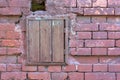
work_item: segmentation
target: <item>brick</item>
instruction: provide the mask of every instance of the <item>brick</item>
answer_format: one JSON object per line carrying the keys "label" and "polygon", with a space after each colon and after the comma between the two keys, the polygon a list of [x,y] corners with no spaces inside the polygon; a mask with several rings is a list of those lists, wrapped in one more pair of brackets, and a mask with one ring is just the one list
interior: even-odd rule
{"label": "brick", "polygon": [[25,80],[26,78],[26,73],[24,72],[2,72],[1,75],[1,79],[4,80]]}
{"label": "brick", "polygon": [[116,80],[115,77],[115,73],[99,73],[101,72],[97,73],[98,72],[94,73],[85,73],[85,80]]}
{"label": "brick", "polygon": [[120,24],[114,24],[110,23],[112,24],[108,23],[102,23],[104,24],[100,24],[100,30],[103,31],[120,31]]}
{"label": "brick", "polygon": [[70,48],[70,54],[72,55],[76,55],[77,53],[76,48]]}
{"label": "brick", "polygon": [[22,64],[7,64],[7,71],[21,71],[22,66],[20,65]]}
{"label": "brick", "polygon": [[83,23],[82,24],[84,23],[85,24],[91,23],[91,17],[89,16],[78,16],[77,19],[77,23],[79,24]]}
{"label": "brick", "polygon": [[111,39],[120,39],[120,32],[108,32],[108,38]]}
{"label": "brick", "polygon": [[120,1],[118,0],[108,0],[108,7],[120,7]]}
{"label": "brick", "polygon": [[88,47],[114,47],[115,43],[115,41],[113,40],[86,40],[85,42],[85,46]]}
{"label": "brick", "polygon": [[106,17],[104,16],[93,16],[92,18],[92,22],[95,23],[105,23],[106,21]]}
{"label": "brick", "polygon": [[92,55],[107,55],[107,48],[92,48]]}
{"label": "brick", "polygon": [[17,62],[17,56],[6,56],[5,61],[4,59],[5,63],[7,63],[16,64]]}
{"label": "brick", "polygon": [[0,71],[6,71],[6,64],[0,64]]}
{"label": "brick", "polygon": [[0,39],[5,39],[6,38],[6,34],[5,31],[0,31]]}
{"label": "brick", "polygon": [[120,17],[115,16],[117,17],[113,16],[110,16],[112,17],[107,17],[107,22],[109,23],[116,24],[114,23],[119,24],[120,22]]}
{"label": "brick", "polygon": [[117,73],[117,80],[120,80],[120,73]]}
{"label": "brick", "polygon": [[20,41],[18,40],[2,40],[2,41],[1,45],[7,47],[19,47],[20,45]]}
{"label": "brick", "polygon": [[68,73],[69,79],[72,80],[84,80],[84,74],[83,73],[75,72],[70,72],[72,73]]}
{"label": "brick", "polygon": [[44,66],[38,66],[38,71],[47,71],[46,67]]}
{"label": "brick", "polygon": [[82,40],[70,40],[69,45],[69,47],[73,48],[78,47],[83,47],[84,41]]}
{"label": "brick", "polygon": [[77,48],[77,50],[76,54],[73,55],[91,55],[91,48]]}
{"label": "brick", "polygon": [[9,39],[20,39],[20,33],[12,31],[7,31],[6,34],[6,38]]}
{"label": "brick", "polygon": [[92,1],[90,0],[77,0],[77,7],[91,7]]}
{"label": "brick", "polygon": [[77,24],[76,28],[75,26],[75,31],[98,31],[98,25],[96,24]]}
{"label": "brick", "polygon": [[61,66],[49,66],[48,69],[49,72],[61,72]]}
{"label": "brick", "polygon": [[7,1],[5,0],[0,0],[0,7],[7,7],[8,5]]}
{"label": "brick", "polygon": [[22,52],[19,48],[7,48],[7,55],[20,55]]}
{"label": "brick", "polygon": [[120,8],[115,8],[115,15],[120,15]]}
{"label": "brick", "polygon": [[75,65],[66,65],[68,66],[63,66],[62,68],[62,72],[63,71],[67,72],[76,71],[76,69]]}
{"label": "brick", "polygon": [[57,80],[55,79],[60,80],[66,80],[67,78],[67,73],[52,73],[52,80]]}
{"label": "brick", "polygon": [[15,24],[11,23],[0,23],[0,31],[13,31],[15,28]]}
{"label": "brick", "polygon": [[28,79],[33,79],[36,80],[34,79],[41,80],[50,80],[50,73],[44,72],[32,72],[28,73]]}
{"label": "brick", "polygon": [[[69,0],[64,0],[65,2],[64,3],[66,7],[76,7],[76,0],[72,0],[68,1]],[[62,0],[60,0],[60,1],[61,1]]]}
{"label": "brick", "polygon": [[107,32],[93,32],[93,39],[107,39]]}
{"label": "brick", "polygon": [[94,64],[93,67],[93,71],[96,72],[107,72],[107,64]]}
{"label": "brick", "polygon": [[120,53],[120,48],[108,48],[108,55],[120,55],[120,54],[119,51]]}
{"label": "brick", "polygon": [[84,11],[84,15],[114,15],[114,8],[85,8]]}
{"label": "brick", "polygon": [[107,7],[107,0],[93,0],[93,7]]}
{"label": "brick", "polygon": [[119,47],[120,47],[120,40],[116,40],[116,46]]}
{"label": "brick", "polygon": [[68,8],[67,11],[68,13],[72,13],[79,14],[77,15],[83,14],[83,8]]}
{"label": "brick", "polygon": [[92,34],[90,33],[92,32],[77,32],[77,39],[91,39]]}
{"label": "brick", "polygon": [[91,72],[92,70],[92,64],[81,64],[79,65],[78,66],[78,71],[81,72]]}
{"label": "brick", "polygon": [[109,72],[120,72],[120,64],[109,64]]}
{"label": "brick", "polygon": [[6,50],[8,49],[5,48],[0,48],[0,55],[6,55],[7,54]]}
{"label": "brick", "polygon": [[6,15],[4,16],[11,15],[21,15],[22,14],[20,8],[14,7],[8,7],[4,8],[0,8],[0,15]]}
{"label": "brick", "polygon": [[37,71],[37,66],[24,66],[23,64],[22,69],[22,71]]}

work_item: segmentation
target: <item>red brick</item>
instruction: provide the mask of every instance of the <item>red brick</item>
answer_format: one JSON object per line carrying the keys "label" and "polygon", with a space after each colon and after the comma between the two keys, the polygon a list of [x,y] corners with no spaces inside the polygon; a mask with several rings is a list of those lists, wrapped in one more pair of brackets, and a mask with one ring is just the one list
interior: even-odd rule
{"label": "red brick", "polygon": [[96,24],[79,24],[75,27],[75,31],[98,31],[98,25]]}
{"label": "red brick", "polygon": [[107,7],[107,0],[93,0],[93,7]]}
{"label": "red brick", "polygon": [[92,32],[77,32],[77,39],[91,39],[91,35],[92,37],[91,33]]}
{"label": "red brick", "polygon": [[102,71],[107,72],[107,64],[94,64],[93,67],[93,71],[98,72],[96,71],[100,72],[104,72]]}
{"label": "red brick", "polygon": [[114,15],[114,8],[85,8],[84,11],[84,15]]}
{"label": "red brick", "polygon": [[120,73],[117,73],[117,80],[120,80]]}
{"label": "red brick", "polygon": [[90,1],[92,0],[77,0],[77,7],[91,7],[92,2]]}
{"label": "red brick", "polygon": [[46,67],[44,66],[38,66],[38,71],[47,71]]}
{"label": "red brick", "polygon": [[120,1],[118,0],[108,0],[108,7],[120,7]]}
{"label": "red brick", "polygon": [[70,72],[72,73],[68,73],[69,79],[72,80],[84,80],[84,74],[83,73],[75,72]]}
{"label": "red brick", "polygon": [[106,17],[104,16],[93,16],[92,18],[92,22],[95,23],[102,23],[106,22]]}
{"label": "red brick", "polygon": [[76,55],[77,53],[76,48],[70,48],[70,54],[72,55]]}
{"label": "red brick", "polygon": [[108,34],[108,38],[111,39],[120,39],[120,32],[109,32]]}
{"label": "red brick", "polygon": [[15,24],[11,23],[0,23],[0,31],[13,31],[15,28]]}
{"label": "red brick", "polygon": [[77,48],[77,50],[76,54],[73,55],[91,55],[91,48]]}
{"label": "red brick", "polygon": [[7,7],[8,5],[7,1],[5,0],[0,0],[0,7]]}
{"label": "red brick", "polygon": [[107,49],[105,48],[92,48],[92,55],[107,55]]}
{"label": "red brick", "polygon": [[115,8],[115,15],[120,15],[120,8]]}
{"label": "red brick", "polygon": [[120,64],[109,64],[109,72],[120,72]]}
{"label": "red brick", "polygon": [[85,73],[85,80],[116,80],[115,77],[115,73],[102,73],[98,72],[100,73]]}
{"label": "red brick", "polygon": [[49,72],[61,72],[61,66],[49,66],[48,69]]}
{"label": "red brick", "polygon": [[1,39],[5,39],[6,37],[5,31],[0,31],[0,37]]}
{"label": "red brick", "polygon": [[70,40],[69,46],[73,48],[78,47],[83,47],[84,41],[82,40]]}
{"label": "red brick", "polygon": [[120,40],[116,40],[116,46],[119,47],[120,47]]}
{"label": "red brick", "polygon": [[50,80],[50,73],[44,72],[32,72],[28,73],[28,79],[32,79],[37,80],[35,79],[40,80]]}
{"label": "red brick", "polygon": [[22,71],[37,71],[37,66],[24,66],[23,64],[22,69]]}
{"label": "red brick", "polygon": [[0,71],[6,71],[6,64],[0,64]]}
{"label": "red brick", "polygon": [[68,66],[64,66],[63,65],[62,70],[66,72],[76,71],[76,69],[75,65],[66,65]]}
{"label": "red brick", "polygon": [[120,48],[108,48],[108,55],[120,55]]}
{"label": "red brick", "polygon": [[119,24],[120,20],[120,17],[114,16],[110,16],[112,17],[107,17],[107,22],[110,23],[115,24]]}
{"label": "red brick", "polygon": [[114,47],[115,43],[115,41],[113,40],[86,40],[85,42],[85,46],[88,47]]}
{"label": "red brick", "polygon": [[20,55],[22,53],[20,49],[21,48],[7,48],[7,55]]}
{"label": "red brick", "polygon": [[78,66],[78,71],[81,72],[91,72],[92,70],[92,64],[81,64],[79,65]]}
{"label": "red brick", "polygon": [[114,24],[106,23],[102,23],[104,24],[100,24],[100,30],[103,31],[120,31],[120,24]]}
{"label": "red brick", "polygon": [[4,8],[0,8],[0,15],[21,15],[22,13],[20,9],[21,8],[13,7],[8,7]]}
{"label": "red brick", "polygon": [[60,80],[66,80],[67,78],[67,73],[52,73],[52,80],[57,80],[55,79]]}
{"label": "red brick", "polygon": [[68,8],[67,11],[69,13],[75,13],[81,15],[79,14],[83,14],[83,8]]}
{"label": "red brick", "polygon": [[21,65],[22,64],[7,64],[7,71],[21,71],[21,67],[22,69]]}
{"label": "red brick", "polygon": [[20,45],[20,41],[18,40],[2,40],[2,44],[1,42],[2,46],[9,47],[19,47]]}
{"label": "red brick", "polygon": [[6,55],[7,54],[6,50],[8,49],[5,48],[0,48],[0,55]]}
{"label": "red brick", "polygon": [[20,33],[12,31],[8,31],[7,33],[6,31],[6,38],[9,39],[19,39],[20,37]]}
{"label": "red brick", "polygon": [[91,21],[91,17],[89,16],[78,16],[77,19],[77,23],[80,24],[84,24],[82,23],[87,24],[89,23],[90,25]]}
{"label": "red brick", "polygon": [[93,39],[107,39],[107,32],[93,32]]}
{"label": "red brick", "polygon": [[26,73],[24,72],[2,72],[1,75],[1,79],[4,80],[25,80],[26,78]]}
{"label": "red brick", "polygon": [[[62,0],[64,1],[66,1],[64,3],[66,7],[76,7],[76,0],[68,0],[70,1],[66,0]],[[61,0],[58,0],[60,1],[61,1]]]}

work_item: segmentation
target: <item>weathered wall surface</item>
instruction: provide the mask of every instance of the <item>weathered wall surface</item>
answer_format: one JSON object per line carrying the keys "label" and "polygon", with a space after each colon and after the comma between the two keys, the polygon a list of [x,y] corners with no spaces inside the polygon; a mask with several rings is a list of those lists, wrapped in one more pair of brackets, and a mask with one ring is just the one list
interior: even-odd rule
{"label": "weathered wall surface", "polygon": [[46,3],[46,9],[49,13],[54,14],[73,13],[77,15],[72,17],[75,21],[74,24],[76,25],[72,26],[72,31],[70,32],[69,41],[69,54],[68,61],[69,61],[67,66],[26,66],[25,63],[26,59],[25,46],[25,33],[26,35],[25,17],[30,14],[30,7],[31,1],[29,0],[0,0],[0,79],[3,80],[120,80],[120,16],[119,18],[120,12],[120,0],[47,0]]}

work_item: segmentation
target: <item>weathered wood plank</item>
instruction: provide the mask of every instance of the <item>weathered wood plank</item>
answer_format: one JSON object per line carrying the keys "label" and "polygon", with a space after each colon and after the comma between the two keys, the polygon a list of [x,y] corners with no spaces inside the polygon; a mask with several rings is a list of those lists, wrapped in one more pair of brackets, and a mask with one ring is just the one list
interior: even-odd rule
{"label": "weathered wood plank", "polygon": [[40,30],[41,30],[40,34],[41,40],[40,44],[41,52],[40,54],[41,58],[40,62],[51,62],[51,21],[47,20],[43,20],[43,22],[41,19],[40,24]]}
{"label": "weathered wood plank", "polygon": [[53,56],[53,62],[64,62],[64,20],[53,20],[52,23],[52,42],[53,52],[52,50],[53,54],[52,53]]}
{"label": "weathered wood plank", "polygon": [[29,58],[29,61],[32,62],[39,62],[39,51],[40,53],[39,49],[40,51],[39,46],[39,21],[29,21],[28,32],[27,30],[28,34],[28,45],[26,45],[30,48],[28,48],[29,50],[28,54]]}

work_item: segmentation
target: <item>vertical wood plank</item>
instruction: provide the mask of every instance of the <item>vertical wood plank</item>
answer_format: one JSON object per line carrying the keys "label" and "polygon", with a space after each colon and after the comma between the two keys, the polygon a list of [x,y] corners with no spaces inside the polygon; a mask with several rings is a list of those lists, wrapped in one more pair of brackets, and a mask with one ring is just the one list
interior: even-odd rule
{"label": "vertical wood plank", "polygon": [[52,23],[52,40],[53,54],[53,62],[64,62],[64,20],[53,20]]}
{"label": "vertical wood plank", "polygon": [[28,48],[29,46],[28,50],[29,48],[28,56],[30,57],[28,57],[30,62],[39,62],[39,51],[40,53],[39,49],[40,51],[39,46],[39,21],[29,21],[28,32]]}
{"label": "vertical wood plank", "polygon": [[39,61],[44,62],[51,62],[51,21],[47,20],[43,20],[43,22],[41,19],[40,23],[40,27],[41,33],[40,31],[41,42],[40,43],[41,53],[40,57],[41,55],[41,60]]}

